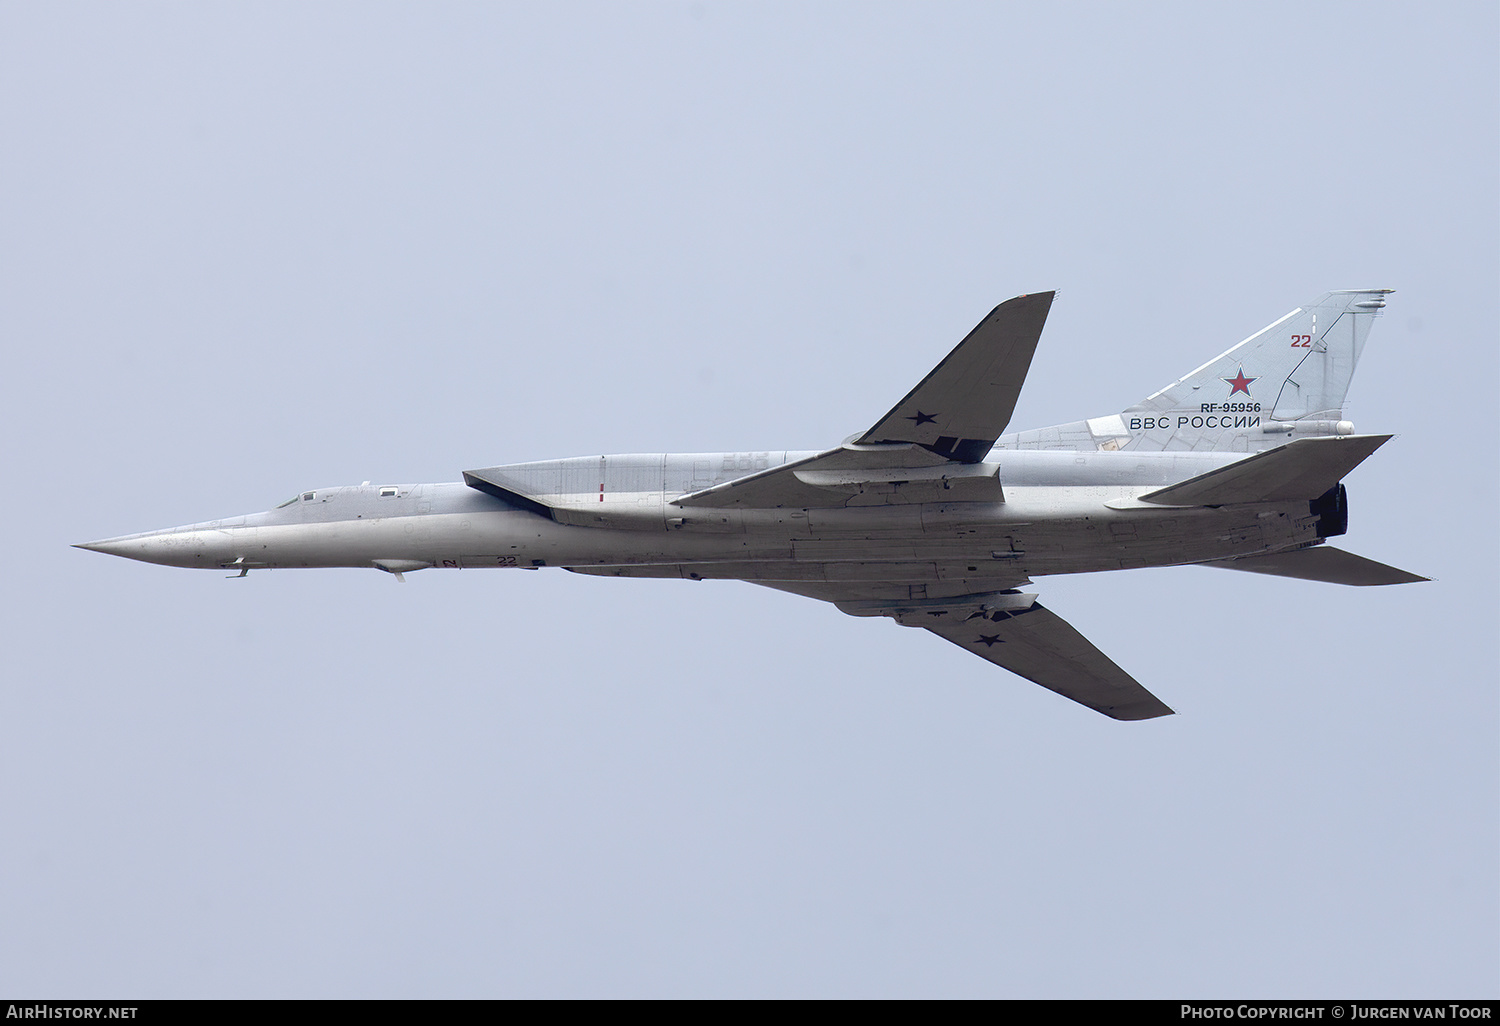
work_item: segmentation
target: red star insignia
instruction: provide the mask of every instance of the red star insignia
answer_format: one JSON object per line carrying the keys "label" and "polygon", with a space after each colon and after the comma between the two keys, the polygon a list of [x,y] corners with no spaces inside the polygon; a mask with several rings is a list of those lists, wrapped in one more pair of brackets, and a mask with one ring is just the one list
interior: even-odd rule
{"label": "red star insignia", "polygon": [[1250,397],[1248,386],[1259,378],[1245,376],[1242,367],[1238,369],[1236,377],[1232,378],[1220,378],[1224,381],[1232,386],[1229,395],[1232,396],[1237,393],[1242,393]]}

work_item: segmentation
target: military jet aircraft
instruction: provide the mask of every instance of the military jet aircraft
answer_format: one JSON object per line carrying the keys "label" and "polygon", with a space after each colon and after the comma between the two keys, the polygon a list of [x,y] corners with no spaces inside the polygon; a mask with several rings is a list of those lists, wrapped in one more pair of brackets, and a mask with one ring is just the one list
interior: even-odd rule
{"label": "military jet aircraft", "polygon": [[588,456],[468,470],[462,483],[363,485],[308,490],[265,512],[92,542],[78,547],[166,565],[240,571],[295,567],[365,567],[397,576],[423,568],[562,568],[608,577],[741,580],[828,602],[854,616],[883,616],[922,629],[1100,713],[1125,721],[1163,716],[1173,711],[1024,588],[1034,576],[1191,564],[1350,585],[1386,585],[1426,579],[1324,544],[1347,530],[1346,475],[1392,436],[1355,434],[1341,407],[1371,326],[1391,289],[1327,292],[1118,414],[1005,435],[1055,293],[1023,294],[996,307],[936,368],[869,429],[825,451]]}

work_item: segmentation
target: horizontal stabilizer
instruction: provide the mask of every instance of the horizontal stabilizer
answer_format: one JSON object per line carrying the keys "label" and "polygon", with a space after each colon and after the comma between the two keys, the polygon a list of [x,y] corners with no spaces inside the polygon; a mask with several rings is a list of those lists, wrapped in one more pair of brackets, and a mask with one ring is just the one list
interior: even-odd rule
{"label": "horizontal stabilizer", "polygon": [[1428,579],[1334,547],[1324,545],[1268,555],[1251,556],[1207,562],[1199,565],[1226,568],[1276,576],[1356,586],[1374,586],[1423,582]]}
{"label": "horizontal stabilizer", "polygon": [[1141,501],[1165,505],[1188,506],[1217,506],[1244,503],[1314,499],[1330,490],[1351,470],[1392,437],[1387,434],[1318,437],[1299,439],[1168,487],[1139,496]]}

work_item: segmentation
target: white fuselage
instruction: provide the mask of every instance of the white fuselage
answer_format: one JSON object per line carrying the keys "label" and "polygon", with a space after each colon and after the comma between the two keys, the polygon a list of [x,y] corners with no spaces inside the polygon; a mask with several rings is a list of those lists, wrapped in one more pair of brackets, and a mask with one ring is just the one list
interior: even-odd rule
{"label": "white fuselage", "polygon": [[977,580],[1191,563],[1289,548],[1315,541],[1315,519],[1305,501],[1215,508],[1159,506],[1136,501],[1138,496],[1244,458],[1231,453],[996,451],[979,468],[1003,486],[1003,501],[912,501],[895,486],[863,493],[841,508],[684,510],[671,499],[811,454],[792,452],[590,457],[523,465],[551,481],[567,522],[501,500],[462,483],[321,488],[267,512],[96,542],[87,547],[154,563],[203,568],[378,567],[395,573],[428,567],[451,568],[560,566],[630,576],[788,580]]}

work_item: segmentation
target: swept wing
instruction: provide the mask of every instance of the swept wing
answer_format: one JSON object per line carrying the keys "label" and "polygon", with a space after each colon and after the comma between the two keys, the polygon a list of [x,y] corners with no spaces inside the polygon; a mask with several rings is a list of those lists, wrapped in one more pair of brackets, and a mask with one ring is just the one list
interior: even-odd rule
{"label": "swept wing", "polygon": [[1024,577],[961,580],[948,584],[938,583],[944,568],[930,563],[816,563],[785,561],[750,563],[691,563],[568,567],[575,572],[597,576],[740,580],[828,602],[852,616],[887,616],[903,626],[920,627],[975,655],[1094,710],[1121,721],[1172,715],[1173,711],[1059,616],[1016,588],[1029,583]]}
{"label": "swept wing", "polygon": [[[1062,618],[1036,601],[1036,596],[1012,590],[937,598],[909,598],[905,587],[881,589],[759,581],[763,585],[835,603],[840,610],[858,616],[888,616],[905,626],[918,627],[1058,694],[1118,720],[1138,720],[1170,715],[1174,712]],[[871,596],[882,589],[885,597]]]}
{"label": "swept wing", "polygon": [[1000,485],[993,471],[976,469],[1008,425],[1055,295],[1052,291],[1019,296],[995,307],[928,375],[870,429],[852,442],[799,461],[674,499],[676,506],[719,508],[824,508],[851,505],[916,503],[938,501],[1003,501]]}
{"label": "swept wing", "polygon": [[919,445],[942,457],[963,462],[979,462],[989,452],[1010,421],[1055,294],[1051,291],[1016,297],[996,307],[923,380],[856,442],[861,445],[900,442]]}

